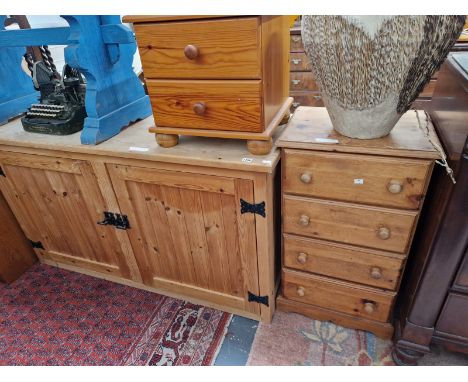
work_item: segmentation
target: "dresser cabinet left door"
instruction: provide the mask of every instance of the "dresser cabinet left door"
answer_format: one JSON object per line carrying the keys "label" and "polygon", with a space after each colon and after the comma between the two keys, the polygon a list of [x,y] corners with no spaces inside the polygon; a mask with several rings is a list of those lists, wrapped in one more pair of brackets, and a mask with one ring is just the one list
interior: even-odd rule
{"label": "dresser cabinet left door", "polygon": [[97,223],[103,220],[103,212],[108,209],[90,162],[80,160],[25,154],[1,152],[0,161],[4,176],[0,176],[0,187],[28,239],[36,243],[36,252],[41,259],[49,263],[57,263],[113,276],[139,280],[139,270],[124,252],[117,235],[121,234],[112,225],[101,225]]}

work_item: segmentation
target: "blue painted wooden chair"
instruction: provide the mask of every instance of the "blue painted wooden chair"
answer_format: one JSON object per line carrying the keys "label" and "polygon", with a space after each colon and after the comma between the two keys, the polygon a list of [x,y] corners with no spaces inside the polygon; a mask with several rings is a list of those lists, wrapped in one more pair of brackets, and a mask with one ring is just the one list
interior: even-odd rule
{"label": "blue painted wooden chair", "polygon": [[81,143],[86,144],[95,144],[104,141],[117,134],[132,122],[151,115],[151,107],[149,98],[145,93],[140,81],[132,69],[133,56],[136,50],[135,38],[131,30],[122,24],[119,16],[74,16],[61,16],[69,23],[69,27],[14,30],[4,30],[5,16],[0,16],[0,123],[26,110],[32,103],[37,102],[38,95],[33,88],[31,79],[22,71],[20,65],[25,46],[56,45],[68,45],[65,49],[65,60],[70,66],[78,69],[85,75],[87,82],[86,99],[85,103],[87,115],[81,135]]}

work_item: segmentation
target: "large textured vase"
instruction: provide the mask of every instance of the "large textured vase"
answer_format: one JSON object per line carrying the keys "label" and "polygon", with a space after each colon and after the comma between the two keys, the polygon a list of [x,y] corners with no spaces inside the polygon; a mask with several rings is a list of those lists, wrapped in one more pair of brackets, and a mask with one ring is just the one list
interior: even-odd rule
{"label": "large textured vase", "polygon": [[303,16],[302,25],[302,36],[306,53],[311,62],[311,66],[335,130],[348,137],[364,139],[378,138],[388,135],[399,119],[408,109],[434,73],[440,66],[462,30],[465,16],[452,16]]}

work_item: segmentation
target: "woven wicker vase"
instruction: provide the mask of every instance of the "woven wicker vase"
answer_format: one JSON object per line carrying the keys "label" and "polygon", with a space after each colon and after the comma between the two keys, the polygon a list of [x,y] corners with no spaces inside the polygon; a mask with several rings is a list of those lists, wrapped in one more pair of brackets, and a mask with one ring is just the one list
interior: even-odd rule
{"label": "woven wicker vase", "polygon": [[463,29],[465,16],[303,16],[302,27],[302,36],[306,53],[311,61],[312,69],[335,130],[344,135],[352,138],[369,139],[382,137],[388,135],[399,119],[408,109],[443,61]]}

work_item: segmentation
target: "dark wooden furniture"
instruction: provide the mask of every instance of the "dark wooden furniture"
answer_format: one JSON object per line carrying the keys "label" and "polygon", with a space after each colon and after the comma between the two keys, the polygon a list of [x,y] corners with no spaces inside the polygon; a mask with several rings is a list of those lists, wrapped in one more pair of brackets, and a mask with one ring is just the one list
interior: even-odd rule
{"label": "dark wooden furniture", "polygon": [[[437,153],[419,127],[415,110],[406,113],[388,136],[379,139],[365,140],[347,138],[334,131],[326,108],[299,106],[276,143],[282,148],[282,234],[283,243],[281,295],[277,299],[278,309],[305,314],[319,320],[331,320],[340,325],[370,331],[384,338],[391,338],[393,334],[392,317],[395,298],[398,292],[402,275]],[[432,127],[429,123],[429,133],[437,141]],[[423,113],[419,112],[420,118],[424,120]]]}
{"label": "dark wooden furniture", "polygon": [[468,352],[468,202],[467,198],[468,186],[468,52],[451,54],[442,68],[432,102],[430,115],[446,152],[450,165],[454,171],[457,183],[454,185],[441,167],[437,165],[429,190],[428,199],[416,237],[412,261],[408,265],[400,296],[395,342],[396,346],[393,356],[397,364],[416,364],[417,360],[430,350],[431,343],[435,342],[443,344],[448,349]]}
{"label": "dark wooden furniture", "polygon": [[0,282],[10,283],[14,281],[20,276],[33,264],[37,261],[30,243],[29,243],[15,218],[2,193],[0,191],[0,278]]}
{"label": "dark wooden furniture", "polygon": [[293,104],[291,110],[292,112],[299,106],[313,106],[322,107],[324,106],[322,98],[314,77],[311,71],[309,60],[304,51],[301,34],[300,20],[297,25],[293,26],[290,30],[290,96],[294,98]]}

